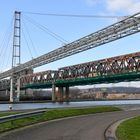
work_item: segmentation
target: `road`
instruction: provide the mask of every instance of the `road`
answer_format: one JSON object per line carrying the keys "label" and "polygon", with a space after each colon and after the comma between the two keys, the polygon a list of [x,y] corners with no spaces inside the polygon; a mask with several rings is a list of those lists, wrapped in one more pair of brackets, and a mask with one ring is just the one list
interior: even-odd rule
{"label": "road", "polygon": [[42,123],[37,125],[35,125],[17,130],[11,133],[11,132],[7,134],[4,136],[0,136],[0,140],[104,140],[104,132],[107,127],[113,122],[119,119],[124,119],[122,118],[130,117],[138,115],[140,115],[140,110],[128,110],[130,111],[125,111],[113,112],[96,114],[84,116],[80,116],[78,117],[61,120],[49,122]]}

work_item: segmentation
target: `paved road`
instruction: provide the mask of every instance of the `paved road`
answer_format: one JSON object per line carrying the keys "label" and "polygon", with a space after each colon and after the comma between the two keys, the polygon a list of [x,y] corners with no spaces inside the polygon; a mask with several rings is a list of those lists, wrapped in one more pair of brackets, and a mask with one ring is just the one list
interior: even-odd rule
{"label": "paved road", "polygon": [[112,123],[114,121],[128,117],[134,116],[136,115],[140,115],[140,110],[133,110],[129,111],[113,112],[107,113],[103,113],[91,115],[84,116],[73,118],[56,121],[52,122],[48,122],[33,126],[10,133],[8,135],[1,137],[0,136],[0,140],[104,140],[104,132],[108,125]]}

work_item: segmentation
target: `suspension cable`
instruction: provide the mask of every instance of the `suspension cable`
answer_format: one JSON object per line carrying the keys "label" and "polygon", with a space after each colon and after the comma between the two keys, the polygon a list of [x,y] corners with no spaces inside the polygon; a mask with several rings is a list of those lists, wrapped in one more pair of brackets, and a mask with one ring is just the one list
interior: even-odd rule
{"label": "suspension cable", "polygon": [[[7,67],[8,66],[8,62],[10,67],[11,65],[11,60],[10,62],[11,58],[10,60],[11,56],[11,53],[9,53],[8,57],[7,58],[7,62],[6,62],[4,67]],[[12,52],[12,46],[11,48],[10,43],[9,41],[9,45],[10,47],[8,48],[10,48],[7,52]]]}
{"label": "suspension cable", "polygon": [[29,44],[26,37],[23,29],[22,30],[23,36],[26,43],[28,49],[31,56],[32,59],[33,57],[31,50],[29,46]]}
{"label": "suspension cable", "polygon": [[[8,28],[3,37],[3,42],[2,40],[0,47],[1,45],[0,57],[2,57],[1,61],[2,59],[2,62],[0,64],[1,64],[1,68],[2,67],[5,65],[3,64],[8,64],[9,59],[11,55],[11,53],[9,53],[10,52],[6,50],[8,50],[10,46],[11,49],[10,50],[12,49],[11,46],[8,44],[10,44],[10,40],[12,35],[12,28],[11,28],[13,24],[13,20],[14,18],[13,16],[9,26],[8,27]],[[6,56],[7,52],[8,52],[9,55],[7,56],[9,57],[7,57]],[[7,58],[7,62],[5,63],[6,59]]]}
{"label": "suspension cable", "polygon": [[25,28],[25,32],[26,31],[31,43],[31,44],[36,56],[38,56],[38,54],[35,46],[31,38],[31,36],[27,27],[23,19],[23,24]]}
{"label": "suspension cable", "polygon": [[35,15],[48,16],[55,16],[64,17],[68,17],[83,18],[112,18],[110,19],[114,18],[118,18],[123,17],[125,18],[129,16],[113,16],[115,15],[111,16],[97,15],[87,15],[73,14],[69,14],[55,13],[46,13],[32,12],[22,12],[22,13]]}
{"label": "suspension cable", "polygon": [[[6,63],[6,59],[7,57],[7,61],[9,61],[10,60],[8,60],[11,55],[11,52],[10,54],[8,50],[10,49],[8,48],[12,48],[10,50],[13,48],[10,46],[10,40],[12,36],[12,32],[11,31],[8,37],[8,41],[6,42],[4,47],[6,48],[4,49],[2,57],[3,57],[1,65],[4,67],[5,64],[8,63],[8,62],[7,62]],[[9,53],[8,58],[6,54],[8,53],[8,55]]]}
{"label": "suspension cable", "polygon": [[[8,40],[9,41],[5,42],[4,47],[5,47],[2,55],[0,56],[3,58],[1,64],[1,65],[3,68],[5,64],[9,62],[6,62],[6,57],[7,58],[8,58],[7,61],[10,61],[8,60],[11,55],[11,52],[10,54],[8,50],[10,49],[8,48],[12,48],[10,50],[13,48],[10,46],[10,40],[12,36],[12,30],[8,36]],[[7,52],[9,54],[8,57],[7,57]]]}
{"label": "suspension cable", "polygon": [[62,43],[66,44],[67,43],[69,42],[67,41],[57,34],[53,32],[45,26],[44,26],[37,22],[33,19],[29,17],[24,15],[24,17],[27,21],[31,23],[36,27],[37,27],[43,31],[50,35],[54,38]]}
{"label": "suspension cable", "polygon": [[7,35],[8,35],[10,30],[13,30],[11,28],[12,26],[14,17],[12,17],[12,19],[4,35],[3,36],[2,43],[1,41],[0,48],[0,57],[2,55],[5,48],[6,47],[2,47],[5,46],[5,44],[7,41],[6,42]]}

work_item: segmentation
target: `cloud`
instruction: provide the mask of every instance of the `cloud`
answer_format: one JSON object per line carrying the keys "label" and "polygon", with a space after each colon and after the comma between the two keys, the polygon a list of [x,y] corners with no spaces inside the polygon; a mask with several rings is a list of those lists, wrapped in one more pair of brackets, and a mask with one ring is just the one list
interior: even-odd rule
{"label": "cloud", "polygon": [[121,12],[129,14],[133,14],[140,11],[140,1],[138,0],[106,0],[105,6],[108,11],[113,12]]}
{"label": "cloud", "polygon": [[116,13],[122,13],[126,14],[130,15],[128,14],[133,14],[139,12],[140,12],[140,0],[85,0],[86,4],[91,7],[96,7],[94,6],[102,8],[102,11],[106,13],[110,12],[111,13],[115,14]]}

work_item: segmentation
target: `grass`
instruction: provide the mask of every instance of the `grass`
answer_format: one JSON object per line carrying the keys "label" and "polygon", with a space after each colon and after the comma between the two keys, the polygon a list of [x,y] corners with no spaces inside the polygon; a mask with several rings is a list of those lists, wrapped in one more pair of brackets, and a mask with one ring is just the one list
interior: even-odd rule
{"label": "grass", "polygon": [[138,117],[136,117],[125,121],[121,123],[117,129],[116,134],[118,139],[121,140],[140,140],[140,116]]}
{"label": "grass", "polygon": [[120,109],[116,107],[109,107],[105,106],[107,107],[97,107],[87,108],[71,109],[59,109],[49,110],[44,113],[40,115],[26,118],[8,122],[0,124],[0,133],[6,131],[13,129],[18,128],[29,125],[41,122],[57,119],[67,117],[82,115],[98,113],[106,112],[119,111],[120,111]]}
{"label": "grass", "polygon": [[15,112],[12,111],[10,112],[2,112],[0,113],[0,117],[11,115],[22,113],[24,111],[13,111]]}

